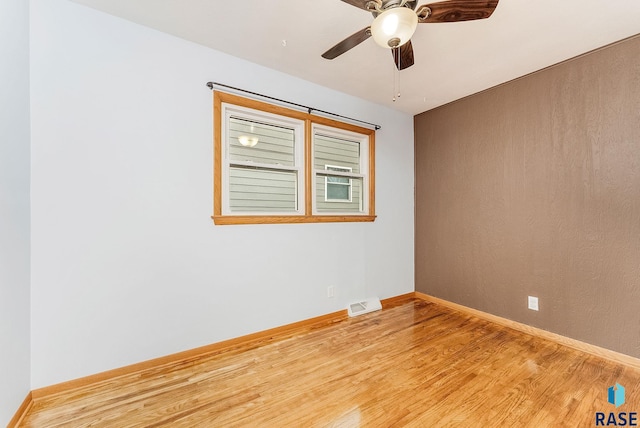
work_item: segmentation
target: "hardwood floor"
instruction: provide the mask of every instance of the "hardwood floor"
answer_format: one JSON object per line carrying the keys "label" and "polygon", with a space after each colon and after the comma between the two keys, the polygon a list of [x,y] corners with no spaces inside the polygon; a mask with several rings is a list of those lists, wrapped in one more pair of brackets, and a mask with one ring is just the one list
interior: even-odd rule
{"label": "hardwood floor", "polygon": [[[453,426],[476,427],[595,427],[595,412],[640,412],[640,370],[617,364],[438,305],[420,300],[410,300],[378,312],[330,324],[305,329],[259,345],[254,344],[108,381],[37,400],[20,425],[24,427],[320,427],[436,427]],[[626,403],[618,408],[607,402],[607,388],[617,382],[626,388]]]}

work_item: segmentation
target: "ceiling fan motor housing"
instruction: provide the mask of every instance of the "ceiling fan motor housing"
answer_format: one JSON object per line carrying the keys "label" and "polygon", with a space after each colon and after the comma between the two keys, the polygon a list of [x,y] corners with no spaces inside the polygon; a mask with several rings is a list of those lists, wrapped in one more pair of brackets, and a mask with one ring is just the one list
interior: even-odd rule
{"label": "ceiling fan motor housing", "polygon": [[372,12],[374,18],[386,10],[396,7],[404,7],[409,8],[413,10],[417,7],[418,0],[371,0],[367,5],[367,9]]}

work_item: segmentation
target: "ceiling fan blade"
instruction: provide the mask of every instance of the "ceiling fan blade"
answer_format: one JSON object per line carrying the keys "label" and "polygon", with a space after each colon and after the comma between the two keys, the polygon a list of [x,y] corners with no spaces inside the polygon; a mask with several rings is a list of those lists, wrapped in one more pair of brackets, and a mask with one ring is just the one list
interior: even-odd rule
{"label": "ceiling fan blade", "polygon": [[361,43],[367,39],[371,36],[370,27],[366,27],[343,40],[322,54],[322,57],[326,59],[333,59],[344,53],[349,50]]}
{"label": "ceiling fan blade", "polygon": [[[439,2],[419,6],[416,12],[419,17],[419,22],[424,23],[451,22],[468,21],[489,18],[496,8],[499,0],[451,0],[447,1]],[[421,18],[428,11],[424,9],[430,9],[430,14],[425,18]]]}
{"label": "ceiling fan blade", "polygon": [[413,65],[414,63],[414,55],[412,45],[410,39],[408,42],[398,48],[392,49],[393,58],[395,63],[398,70],[403,70]]}
{"label": "ceiling fan blade", "polygon": [[364,10],[369,11],[371,11],[367,8],[367,4],[372,0],[341,0],[344,2]]}

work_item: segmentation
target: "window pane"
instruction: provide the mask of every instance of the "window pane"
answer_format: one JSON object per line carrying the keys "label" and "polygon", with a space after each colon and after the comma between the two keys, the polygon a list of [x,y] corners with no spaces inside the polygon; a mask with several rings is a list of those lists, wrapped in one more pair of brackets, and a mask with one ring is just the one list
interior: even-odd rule
{"label": "window pane", "polygon": [[326,136],[319,134],[315,134],[313,143],[314,149],[314,165],[315,169],[325,169],[325,165],[331,165],[336,167],[349,168],[352,173],[360,173],[360,143],[339,138]]}
{"label": "window pane", "polygon": [[[268,164],[278,164],[286,166],[293,166],[295,162],[294,139],[294,131],[293,129],[272,125],[235,117],[231,117],[229,123],[229,159],[232,161],[250,161]],[[241,141],[251,144],[252,142],[257,141],[253,147],[243,145]]]}
{"label": "window pane", "polygon": [[[362,212],[362,179],[357,178],[347,179],[350,180],[351,185],[332,183],[325,181],[325,176],[316,175],[315,183],[316,195],[316,210],[320,213],[345,212],[352,213],[357,213]],[[344,177],[329,177],[327,179],[333,178],[336,179]],[[349,191],[351,191],[351,198],[349,201]]]}
{"label": "window pane", "polygon": [[230,167],[229,180],[230,212],[295,212],[297,208],[296,172],[286,172],[256,169]]}
{"label": "window pane", "polygon": [[350,201],[350,190],[351,186],[347,183],[348,184],[337,183],[339,184],[327,182],[326,189],[326,200],[331,200]]}

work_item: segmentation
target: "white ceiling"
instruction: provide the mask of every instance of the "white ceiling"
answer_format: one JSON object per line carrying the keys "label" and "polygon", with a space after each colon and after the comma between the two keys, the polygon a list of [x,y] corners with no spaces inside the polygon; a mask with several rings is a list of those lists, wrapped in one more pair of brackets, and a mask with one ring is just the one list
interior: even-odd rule
{"label": "white ceiling", "polygon": [[396,102],[392,101],[395,70],[390,52],[378,46],[370,39],[332,61],[321,58],[322,53],[344,38],[369,25],[373,18],[369,13],[338,0],[73,0],[80,3],[126,19],[307,80],[331,88],[412,114],[418,113],[483,90],[611,43],[640,33],[640,0],[501,0],[490,19],[458,23],[420,24],[412,40],[415,56],[415,65],[399,73],[401,96]]}

